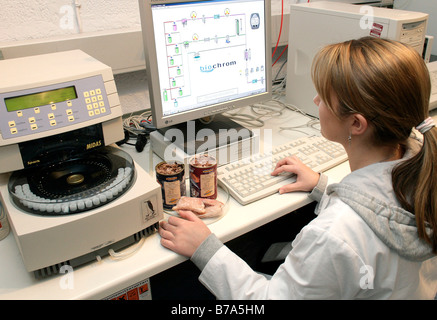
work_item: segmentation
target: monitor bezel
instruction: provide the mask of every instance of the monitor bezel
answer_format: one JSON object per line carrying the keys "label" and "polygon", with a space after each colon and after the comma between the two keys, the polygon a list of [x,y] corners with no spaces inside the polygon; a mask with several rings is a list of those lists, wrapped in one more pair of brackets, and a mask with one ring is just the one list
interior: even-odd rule
{"label": "monitor bezel", "polygon": [[226,112],[234,109],[243,107],[257,103],[261,103],[272,99],[272,66],[271,25],[271,0],[264,0],[265,23],[265,55],[266,91],[261,93],[229,101],[207,106],[192,110],[166,116],[163,116],[163,112],[158,78],[159,76],[157,62],[155,39],[153,28],[152,5],[161,4],[170,4],[190,2],[202,2],[209,1],[213,2],[217,0],[139,0],[139,5],[146,67],[146,71],[153,124],[157,128],[163,128],[192,120],[203,118]]}

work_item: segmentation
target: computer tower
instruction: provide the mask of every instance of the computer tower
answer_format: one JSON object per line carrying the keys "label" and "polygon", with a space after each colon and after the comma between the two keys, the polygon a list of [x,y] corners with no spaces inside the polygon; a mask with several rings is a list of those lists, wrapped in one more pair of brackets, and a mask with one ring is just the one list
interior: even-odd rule
{"label": "computer tower", "polygon": [[365,36],[371,36],[397,40],[412,45],[421,55],[422,53],[428,20],[428,14],[408,11],[349,4],[336,2],[320,1],[320,2],[296,4],[290,6],[290,20],[286,91],[286,102],[313,116],[318,117],[318,110],[313,101],[316,92],[311,77],[311,67],[313,58],[320,48],[328,44],[359,38]]}

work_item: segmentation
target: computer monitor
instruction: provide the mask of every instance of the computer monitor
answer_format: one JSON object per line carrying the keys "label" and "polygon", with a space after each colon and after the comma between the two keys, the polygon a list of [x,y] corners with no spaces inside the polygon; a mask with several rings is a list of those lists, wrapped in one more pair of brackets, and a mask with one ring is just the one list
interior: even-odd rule
{"label": "computer monitor", "polygon": [[[145,56],[153,123],[156,128],[164,128],[189,121],[212,116],[241,107],[271,99],[271,44],[270,40],[271,28],[270,0],[139,0],[139,4],[145,52]],[[219,125],[232,126],[231,122],[226,120]]]}

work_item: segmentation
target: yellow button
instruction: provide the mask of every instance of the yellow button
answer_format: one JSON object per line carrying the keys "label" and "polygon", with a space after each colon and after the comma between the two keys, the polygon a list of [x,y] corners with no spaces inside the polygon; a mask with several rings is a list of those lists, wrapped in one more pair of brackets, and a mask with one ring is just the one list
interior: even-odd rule
{"label": "yellow button", "polygon": [[96,108],[100,107],[99,106],[97,102],[95,102],[94,104],[93,102],[93,107]]}
{"label": "yellow button", "polygon": [[15,127],[16,123],[15,125],[15,121],[10,121],[8,123],[10,128],[11,127]]}
{"label": "yellow button", "polygon": [[51,108],[52,110],[56,110],[56,104],[51,104]]}
{"label": "yellow button", "polygon": [[97,98],[99,101],[102,100],[103,100],[103,96],[102,95],[98,95]]}
{"label": "yellow button", "polygon": [[35,109],[34,107],[34,112],[37,114],[41,113],[40,112],[40,110],[37,106]]}
{"label": "yellow button", "polygon": [[56,124],[56,120],[51,120],[50,123],[51,126],[55,126]]}
{"label": "yellow button", "polygon": [[90,92],[86,91],[84,92],[83,93],[83,94],[85,98],[89,97],[89,93]]}
{"label": "yellow button", "polygon": [[106,112],[106,108],[104,107],[103,107],[100,109],[101,113],[105,113]]}
{"label": "yellow button", "polygon": [[92,110],[93,106],[91,104],[87,104],[87,108],[88,110]]}
{"label": "yellow button", "polygon": [[94,116],[94,112],[93,111],[89,111],[89,116],[92,116],[90,117]]}
{"label": "yellow button", "polygon": [[99,115],[100,114],[100,110],[98,109],[96,109],[95,111],[94,109],[95,115]]}
{"label": "yellow button", "polygon": [[71,107],[72,105],[72,101],[67,101],[67,106]]}
{"label": "yellow button", "polygon": [[95,90],[96,94],[101,94],[101,89],[99,88]]}
{"label": "yellow button", "polygon": [[34,117],[30,117],[29,119],[29,123],[32,123],[30,124],[35,123],[35,118]]}
{"label": "yellow button", "polygon": [[91,98],[92,102],[96,102],[97,101],[97,97],[94,96]]}
{"label": "yellow button", "polygon": [[67,109],[66,112],[67,115],[72,115],[72,110],[71,109]]}
{"label": "yellow button", "polygon": [[23,116],[23,115],[22,111],[17,111],[17,116],[19,117]]}
{"label": "yellow button", "polygon": [[87,104],[91,103],[91,98],[86,98],[85,101]]}
{"label": "yellow button", "polygon": [[49,119],[54,119],[54,117],[55,117],[53,113],[49,113],[48,116]]}
{"label": "yellow button", "polygon": [[91,96],[95,95],[95,90],[90,90],[90,94]]}
{"label": "yellow button", "polygon": [[104,105],[104,101],[100,101],[99,104],[99,106],[103,107]]}
{"label": "yellow button", "polygon": [[69,123],[70,122],[74,121],[74,116],[69,116],[68,119]]}
{"label": "yellow button", "polygon": [[16,134],[18,132],[17,128],[11,128],[10,130],[11,134]]}
{"label": "yellow button", "polygon": [[31,126],[31,130],[36,130],[38,128],[36,124],[32,124]]}

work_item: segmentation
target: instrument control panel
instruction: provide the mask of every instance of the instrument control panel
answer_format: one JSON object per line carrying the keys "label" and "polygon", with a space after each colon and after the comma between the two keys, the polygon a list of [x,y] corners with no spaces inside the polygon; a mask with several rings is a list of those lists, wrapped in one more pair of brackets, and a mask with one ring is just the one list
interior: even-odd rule
{"label": "instrument control panel", "polygon": [[51,85],[0,94],[0,128],[3,139],[8,139],[25,136],[62,127],[66,127],[75,124],[111,114],[111,108],[109,104],[107,95],[103,79],[101,75],[97,75],[88,77]]}

